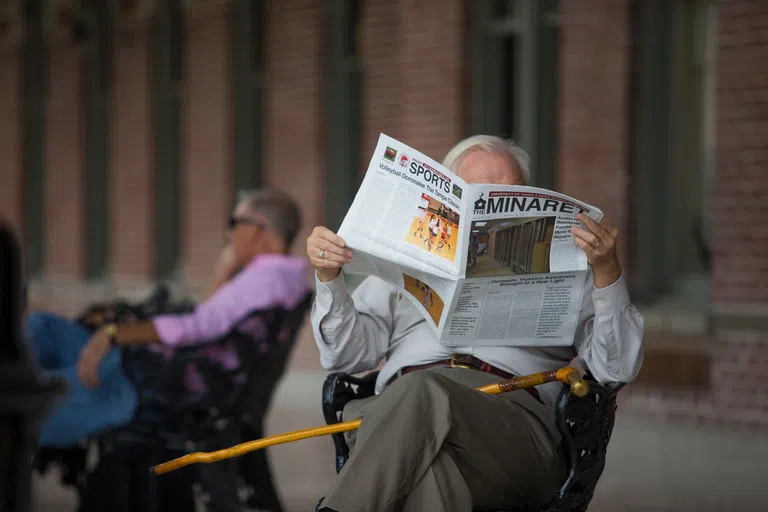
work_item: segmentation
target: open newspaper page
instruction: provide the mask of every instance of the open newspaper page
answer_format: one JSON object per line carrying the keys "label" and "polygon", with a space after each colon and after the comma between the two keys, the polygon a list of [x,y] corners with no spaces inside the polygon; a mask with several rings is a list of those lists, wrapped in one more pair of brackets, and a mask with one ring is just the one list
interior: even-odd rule
{"label": "open newspaper page", "polygon": [[582,212],[599,222],[603,213],[592,206],[556,192],[532,187],[493,185],[469,185],[438,163],[401,142],[381,134],[363,182],[339,230],[339,234],[353,251],[352,261],[344,267],[345,273],[357,276],[376,276],[401,289],[418,307],[443,343],[449,346],[495,345],[522,346],[572,345],[588,267],[586,256],[576,244],[570,228],[579,224],[575,215]]}
{"label": "open newspaper page", "polygon": [[576,215],[581,212],[599,222],[603,215],[600,210],[562,194],[532,187],[485,185],[473,185],[467,188],[473,204],[464,214],[472,221],[465,224],[461,236],[468,246],[466,264],[442,323],[438,324],[438,335],[443,343],[450,346],[502,345],[511,346],[551,346],[572,344],[578,319],[588,266],[585,254],[575,243],[570,227],[579,225]]}
{"label": "open newspaper page", "polygon": [[352,262],[343,267],[345,274],[350,274],[354,276],[375,276],[401,289],[406,297],[414,303],[435,330],[447,312],[446,305],[452,301],[457,285],[457,280],[441,278],[407,266],[394,264],[389,261],[368,254],[357,252],[353,257]]}
{"label": "open newspaper page", "polygon": [[363,182],[338,232],[353,251],[352,261],[343,268],[346,274],[375,275],[403,289],[422,311],[435,328],[446,313],[445,305],[452,301],[457,280],[466,264],[466,241],[460,235],[466,221],[463,217],[467,202],[464,192],[468,185],[442,165],[401,142],[381,134]]}

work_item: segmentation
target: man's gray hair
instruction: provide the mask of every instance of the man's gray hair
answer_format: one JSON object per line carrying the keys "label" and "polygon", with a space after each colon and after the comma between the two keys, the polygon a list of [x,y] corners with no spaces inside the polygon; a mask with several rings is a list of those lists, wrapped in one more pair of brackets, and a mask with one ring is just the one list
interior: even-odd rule
{"label": "man's gray hair", "polygon": [[526,151],[519,146],[513,139],[505,139],[497,136],[487,135],[475,135],[467,138],[456,144],[448,153],[444,159],[443,165],[456,173],[464,158],[472,151],[481,150],[491,153],[495,153],[512,156],[518,164],[522,172],[526,184],[530,184],[530,158]]}
{"label": "man's gray hair", "polygon": [[278,189],[242,190],[238,195],[238,204],[245,203],[250,214],[263,217],[277,234],[282,237],[286,244],[286,248],[290,249],[301,226],[301,214],[298,205],[288,193]]}

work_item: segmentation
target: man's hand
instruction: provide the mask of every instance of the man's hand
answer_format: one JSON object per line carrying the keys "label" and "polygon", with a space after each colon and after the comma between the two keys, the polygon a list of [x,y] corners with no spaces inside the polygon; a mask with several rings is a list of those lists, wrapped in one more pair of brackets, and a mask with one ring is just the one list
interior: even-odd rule
{"label": "man's hand", "polygon": [[218,257],[214,269],[213,278],[208,287],[205,296],[205,300],[209,299],[222,286],[231,280],[237,273],[240,269],[240,265],[237,258],[233,245],[230,243],[223,248]]}
{"label": "man's hand", "polygon": [[224,280],[229,280],[236,274],[239,269],[239,264],[232,244],[230,243],[225,246],[220,253],[217,259],[214,271],[215,276]]}
{"label": "man's hand", "polygon": [[112,348],[109,337],[103,328],[93,334],[88,342],[81,352],[77,367],[78,376],[85,386],[92,388],[97,388],[100,384],[98,376],[98,368],[100,363]]}
{"label": "man's hand", "polygon": [[339,273],[342,266],[350,261],[353,253],[347,248],[344,240],[327,228],[322,226],[318,226],[313,229],[312,233],[307,240],[307,253],[311,263],[316,270],[319,281],[326,282],[333,280]]}
{"label": "man's hand", "polygon": [[578,214],[577,218],[587,229],[583,229],[579,227],[572,227],[572,232],[576,243],[586,254],[589,263],[593,270],[595,288],[603,288],[609,286],[619,279],[622,272],[616,249],[616,242],[618,235],[618,228],[605,218],[599,224],[584,214]]}

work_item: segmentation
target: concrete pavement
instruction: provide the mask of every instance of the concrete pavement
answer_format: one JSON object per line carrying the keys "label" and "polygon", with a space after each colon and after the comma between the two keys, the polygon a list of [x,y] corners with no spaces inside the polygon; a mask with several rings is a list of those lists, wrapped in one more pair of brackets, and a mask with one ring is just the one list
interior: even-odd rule
{"label": "concrete pavement", "polygon": [[[590,510],[598,512],[631,511],[713,511],[728,510],[757,511],[768,510],[768,488],[764,463],[768,458],[768,434],[688,425],[672,425],[625,417],[619,414],[608,456],[607,464]],[[334,478],[332,442],[326,437],[273,447],[271,455],[278,487],[288,512],[311,512],[318,498],[324,494]],[[268,435],[324,424],[319,406],[321,385],[325,374],[319,370],[290,370],[279,388],[267,425]],[[65,512],[74,510],[74,498],[71,492],[61,489],[54,478],[36,481],[37,512]]]}

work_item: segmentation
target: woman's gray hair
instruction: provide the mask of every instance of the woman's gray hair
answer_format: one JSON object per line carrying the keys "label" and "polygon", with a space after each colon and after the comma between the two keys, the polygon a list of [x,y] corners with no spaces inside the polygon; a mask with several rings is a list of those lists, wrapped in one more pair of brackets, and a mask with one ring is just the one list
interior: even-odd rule
{"label": "woman's gray hair", "polygon": [[481,150],[491,153],[495,153],[512,156],[518,164],[522,172],[526,184],[530,184],[530,158],[526,151],[519,146],[513,139],[505,139],[497,136],[487,135],[475,135],[467,138],[456,144],[448,153],[443,161],[443,165],[456,173],[464,158],[470,151]]}
{"label": "woman's gray hair", "polygon": [[286,243],[286,248],[290,249],[301,226],[301,217],[300,208],[290,195],[279,189],[242,190],[238,195],[238,204],[245,203],[250,214],[259,216],[265,219],[269,225]]}

